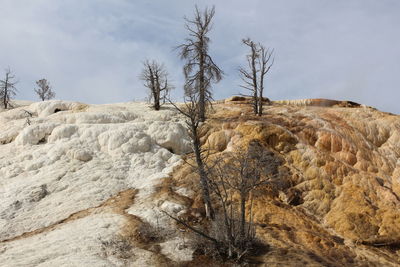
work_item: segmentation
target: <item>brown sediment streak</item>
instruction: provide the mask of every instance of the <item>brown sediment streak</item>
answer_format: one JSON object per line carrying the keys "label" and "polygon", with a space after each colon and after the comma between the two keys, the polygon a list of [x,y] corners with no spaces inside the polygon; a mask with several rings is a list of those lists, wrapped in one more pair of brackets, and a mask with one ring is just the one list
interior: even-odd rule
{"label": "brown sediment streak", "polygon": [[[99,205],[95,207],[90,208],[76,212],[70,215],[66,218],[58,221],[52,225],[21,234],[15,237],[3,240],[0,243],[5,243],[26,238],[42,233],[49,232],[57,227],[75,220],[83,218],[89,215],[96,214],[103,212],[110,212],[123,215],[125,216],[129,215],[124,211],[133,204],[135,195],[138,191],[135,189],[129,189],[120,192],[116,195],[108,199]],[[130,215],[129,219],[130,217],[134,215]]]}

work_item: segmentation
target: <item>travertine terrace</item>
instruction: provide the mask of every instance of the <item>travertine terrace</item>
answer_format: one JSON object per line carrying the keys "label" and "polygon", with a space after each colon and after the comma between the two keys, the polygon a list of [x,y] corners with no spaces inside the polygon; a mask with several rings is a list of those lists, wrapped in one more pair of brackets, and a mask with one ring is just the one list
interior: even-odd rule
{"label": "travertine terrace", "polygon": [[399,255],[397,251],[400,239],[400,214],[399,210],[400,182],[400,116],[386,113],[349,101],[319,100],[277,101],[266,107],[264,117],[252,116],[244,101],[227,101],[216,108],[217,112],[210,124],[214,127],[208,143],[214,144],[216,150],[222,151],[253,139],[258,139],[268,148],[272,149],[282,161],[282,167],[288,168],[288,177],[281,177],[288,183],[270,197],[261,193],[256,204],[256,217],[259,224],[265,226],[258,231],[269,243],[277,246],[263,259],[273,265],[274,262],[287,261],[286,264],[296,266],[296,258],[308,264],[336,266],[352,265],[387,266],[399,264]]}
{"label": "travertine terrace", "polygon": [[[191,149],[181,118],[171,107],[164,107],[160,112],[152,111],[145,103],[127,103],[104,105],[92,105],[61,101],[47,101],[23,105],[18,108],[0,113],[0,261],[8,266],[173,266],[179,264],[201,264],[200,259],[192,255],[192,251],[176,228],[160,211],[165,210],[178,215],[191,214],[201,216],[198,194],[197,177],[180,158]],[[207,131],[202,139],[205,145],[218,154],[257,139],[278,158],[285,175],[277,189],[262,188],[257,193],[254,209],[258,235],[269,247],[265,254],[255,260],[270,266],[398,266],[400,262],[399,248],[400,240],[400,117],[351,102],[335,101],[320,105],[321,101],[274,102],[266,106],[262,117],[252,115],[250,107],[245,99],[236,98],[217,103],[206,125]],[[146,225],[169,233],[161,240],[145,240],[142,229]],[[130,244],[127,256],[112,253],[112,241],[117,239]]]}

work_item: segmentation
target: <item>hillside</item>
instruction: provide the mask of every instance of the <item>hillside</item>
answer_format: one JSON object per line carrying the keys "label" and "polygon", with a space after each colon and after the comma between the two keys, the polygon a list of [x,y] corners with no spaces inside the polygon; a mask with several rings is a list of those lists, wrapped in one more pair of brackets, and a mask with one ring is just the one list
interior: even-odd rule
{"label": "hillside", "polygon": [[[190,151],[190,144],[181,117],[170,107],[164,107],[159,112],[152,110],[145,103],[127,103],[104,105],[93,105],[61,101],[47,101],[35,103],[0,113],[0,261],[6,266],[166,266],[205,264],[208,260],[193,253],[189,243],[190,235],[163,215],[162,210],[178,215],[193,214],[202,223],[197,177],[181,157]],[[260,189],[254,203],[255,220],[259,237],[269,246],[265,254],[255,260],[273,266],[399,266],[400,259],[400,117],[354,103],[334,102],[324,105],[313,106],[316,101],[278,102],[266,106],[263,117],[253,116],[246,101],[232,99],[214,105],[203,141],[213,152],[221,154],[256,138],[279,159],[281,169],[286,173],[278,189],[272,191],[267,188]]]}

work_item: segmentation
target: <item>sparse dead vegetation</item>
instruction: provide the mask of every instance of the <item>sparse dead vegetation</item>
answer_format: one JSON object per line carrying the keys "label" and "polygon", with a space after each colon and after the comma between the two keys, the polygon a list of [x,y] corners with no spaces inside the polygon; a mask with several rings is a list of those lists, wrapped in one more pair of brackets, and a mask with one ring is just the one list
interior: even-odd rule
{"label": "sparse dead vegetation", "polygon": [[123,237],[119,236],[117,236],[109,240],[100,240],[101,246],[102,256],[104,257],[108,257],[112,256],[123,260],[126,260],[133,257],[134,256],[133,252],[133,248],[132,244],[128,240]]}
{"label": "sparse dead vegetation", "polygon": [[202,238],[203,242],[195,242],[195,250],[199,253],[203,253],[211,257],[238,262],[246,261],[248,257],[260,251],[260,248],[264,246],[256,237],[256,226],[253,220],[253,208],[254,192],[259,188],[263,186],[275,186],[280,176],[278,169],[279,162],[272,153],[267,150],[257,141],[252,141],[248,145],[232,152],[221,153],[220,155],[210,158],[205,166],[211,197],[212,204],[215,208],[215,214],[214,219],[209,221],[204,227],[197,226],[190,222],[167,213],[168,216],[187,228]]}
{"label": "sparse dead vegetation", "polygon": [[16,82],[15,76],[12,71],[8,67],[5,71],[5,76],[4,80],[0,80],[0,98],[2,99],[2,103],[5,110],[6,109],[10,107],[10,100],[16,95],[17,91],[16,87],[15,87],[18,82],[17,80]]}
{"label": "sparse dead vegetation", "polygon": [[250,95],[252,98],[252,102],[254,114],[261,116],[263,112],[263,104],[264,100],[263,96],[265,84],[265,76],[269,71],[274,63],[274,58],[272,57],[274,50],[267,49],[265,46],[260,43],[256,43],[249,38],[241,40],[243,41],[241,42],[250,48],[250,53],[246,56],[247,62],[247,68],[241,67],[239,69],[239,73],[243,83],[241,86],[243,88],[250,91]]}
{"label": "sparse dead vegetation", "polygon": [[147,60],[143,63],[143,69],[141,75],[138,77],[144,82],[144,86],[150,90],[150,98],[152,103],[155,110],[159,110],[162,104],[164,104],[169,95],[170,92],[173,88],[168,81],[168,74],[164,65],[159,63],[155,60],[151,61]]}
{"label": "sparse dead vegetation", "polygon": [[[142,244],[145,244],[150,245],[156,243],[160,243],[171,237],[175,234],[175,229],[168,229],[162,226],[161,226],[157,221],[155,226],[153,226],[147,223],[141,223],[136,232],[137,236],[137,240]],[[157,219],[158,221],[158,217],[156,217]]]}
{"label": "sparse dead vegetation", "polygon": [[257,141],[251,141],[247,148],[242,148],[230,153],[223,154],[218,157],[209,165],[210,181],[210,187],[213,193],[221,207],[222,221],[225,223],[218,229],[223,229],[223,234],[220,238],[226,246],[225,250],[228,258],[233,258],[240,262],[242,257],[248,254],[256,242],[256,234],[252,211],[253,205],[253,192],[258,188],[264,185],[272,184],[273,180],[279,177],[274,157]]}

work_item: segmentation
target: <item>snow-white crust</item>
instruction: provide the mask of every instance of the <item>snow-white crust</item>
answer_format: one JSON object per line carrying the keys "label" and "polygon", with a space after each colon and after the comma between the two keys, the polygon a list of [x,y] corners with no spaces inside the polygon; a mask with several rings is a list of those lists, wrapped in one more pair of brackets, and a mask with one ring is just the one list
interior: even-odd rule
{"label": "snow-white crust", "polygon": [[[104,201],[124,190],[134,188],[139,190],[134,204],[128,211],[153,224],[156,203],[148,203],[147,200],[161,178],[167,177],[174,166],[180,162],[180,154],[190,151],[190,144],[180,116],[170,107],[163,107],[161,111],[154,111],[145,103],[127,103],[104,105],[88,105],[80,103],[54,100],[34,103],[0,113],[0,242],[0,262],[5,266],[110,266],[110,261],[98,254],[99,238],[107,239],[119,232],[123,219],[120,215],[112,214],[108,216],[92,215],[62,225],[49,232],[44,232],[21,239],[17,239],[21,235],[53,225],[80,211],[101,205]],[[163,207],[168,210],[177,208],[174,203],[165,203]],[[4,242],[14,238],[18,240]]]}

